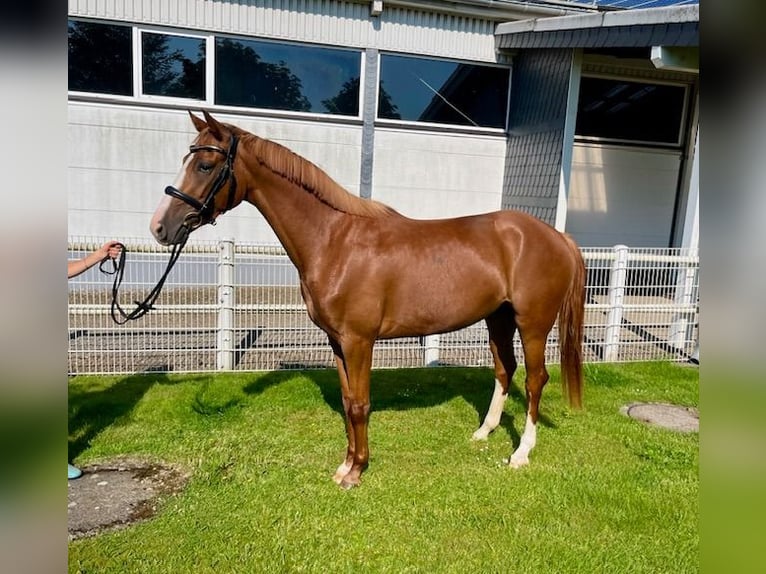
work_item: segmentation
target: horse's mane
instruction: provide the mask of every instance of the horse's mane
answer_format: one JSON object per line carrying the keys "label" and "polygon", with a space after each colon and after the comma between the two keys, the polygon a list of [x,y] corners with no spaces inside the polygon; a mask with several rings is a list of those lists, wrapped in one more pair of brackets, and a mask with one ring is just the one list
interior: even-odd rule
{"label": "horse's mane", "polygon": [[361,198],[350,193],[341,186],[322,170],[311,162],[278,143],[256,136],[240,128],[226,124],[227,127],[240,136],[239,148],[244,148],[263,166],[313,195],[320,201],[341,212],[364,217],[377,217],[395,214],[395,210],[374,200]]}

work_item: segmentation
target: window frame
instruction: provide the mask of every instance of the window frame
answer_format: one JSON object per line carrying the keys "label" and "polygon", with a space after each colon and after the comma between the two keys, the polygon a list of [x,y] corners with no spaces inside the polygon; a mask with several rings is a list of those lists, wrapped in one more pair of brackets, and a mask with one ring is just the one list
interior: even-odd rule
{"label": "window frame", "polygon": [[86,24],[93,24],[113,26],[128,28],[131,32],[131,47],[132,69],[131,84],[133,91],[133,95],[114,94],[103,92],[97,92],[74,90],[69,90],[67,85],[68,97],[72,97],[86,99],[92,99],[92,98],[122,102],[130,103],[136,101],[136,86],[135,82],[136,64],[135,40],[136,36],[136,26],[130,23],[125,23],[116,21],[73,17],[69,16],[67,19],[67,25],[71,22],[78,22]]}
{"label": "window frame", "polygon": [[[169,29],[155,26],[133,25],[135,31],[133,35],[134,65],[133,76],[135,99],[142,101],[177,103],[187,104],[192,103],[208,105],[212,104],[210,80],[209,73],[212,68],[211,63],[211,39],[215,37],[211,34],[191,32],[187,33],[176,29]],[[143,32],[172,36],[205,40],[205,76],[204,83],[205,99],[179,97],[145,93],[143,89],[143,59],[142,36]]]}
{"label": "window frame", "polygon": [[[506,64],[495,62],[484,62],[445,57],[432,56],[420,54],[412,54],[387,50],[379,53],[377,65],[377,80],[375,88],[375,98],[374,121],[376,126],[417,130],[458,133],[463,132],[477,134],[504,135],[508,133],[508,126],[512,86],[512,63]],[[379,117],[379,111],[381,80],[381,71],[382,61],[385,56],[392,56],[433,61],[439,61],[483,67],[490,67],[504,69],[508,74],[508,90],[506,96],[505,115],[503,128],[455,124],[384,118]]]}
{"label": "window frame", "polygon": [[[214,47],[217,38],[228,38],[234,40],[268,43],[278,45],[283,45],[341,51],[354,53],[360,55],[359,76],[359,89],[357,105],[358,109],[356,116],[320,112],[300,111],[232,105],[228,104],[214,104],[215,96],[214,92],[210,95],[211,103],[217,109],[234,113],[251,112],[263,115],[291,118],[298,118],[317,119],[330,118],[334,121],[358,123],[362,121],[363,109],[364,82],[366,65],[366,54],[364,49],[278,39],[252,36],[245,36],[234,34],[217,33],[212,35],[212,42]],[[213,90],[215,86],[215,68],[211,67]]]}
{"label": "window frame", "polygon": [[[108,102],[123,104],[150,105],[176,109],[187,109],[191,106],[202,107],[222,113],[243,114],[255,116],[314,121],[328,121],[334,123],[359,125],[363,124],[365,80],[365,73],[368,62],[364,48],[284,40],[264,37],[210,32],[202,32],[184,29],[89,18],[69,15],[67,21],[128,27],[131,31],[131,56],[133,60],[132,79],[133,95],[123,95],[98,92],[67,90],[68,99],[75,101]],[[215,104],[215,74],[217,65],[215,51],[216,38],[230,38],[236,40],[266,42],[352,52],[359,55],[359,76],[358,111],[356,116],[334,114],[319,112],[308,112]],[[143,55],[141,47],[141,33],[146,32],[152,33],[204,39],[206,52],[205,89],[205,100],[148,94],[143,93]]]}
{"label": "window frame", "polygon": [[[622,81],[641,84],[671,86],[683,89],[683,97],[680,121],[676,142],[662,142],[654,140],[642,140],[622,138],[614,138],[598,136],[585,136],[577,134],[576,129],[577,118],[575,118],[575,126],[574,141],[580,143],[613,144],[628,147],[646,147],[656,149],[662,148],[676,150],[682,149],[686,138],[686,129],[690,107],[690,85],[684,82],[626,75],[588,72],[581,75],[581,79],[588,78],[611,80],[618,82]],[[577,112],[579,112],[579,92],[578,94]]]}
{"label": "window frame", "polygon": [[[366,48],[361,47],[343,46],[210,31],[201,31],[163,26],[68,15],[68,21],[128,27],[131,31],[131,39],[133,64],[132,75],[133,95],[121,95],[96,92],[68,90],[68,99],[76,101],[109,102],[123,104],[150,105],[173,109],[187,109],[191,107],[204,107],[216,112],[309,121],[325,121],[338,124],[362,125],[365,119],[364,109],[368,60]],[[373,122],[376,127],[447,133],[463,133],[494,136],[505,136],[508,132],[508,124],[512,91],[512,77],[513,63],[468,60],[386,50],[378,52],[376,60],[376,84],[374,88],[375,101]],[[217,38],[230,38],[234,40],[250,41],[351,52],[359,55],[359,75],[358,112],[355,116],[318,112],[309,112],[229,105],[215,103],[215,81],[217,66],[215,46]],[[380,72],[383,58],[387,55],[503,69],[508,72],[508,87],[503,128],[379,118],[378,113],[380,86]],[[199,99],[147,94],[143,90],[143,61],[142,36],[144,32],[205,40],[205,99]]]}

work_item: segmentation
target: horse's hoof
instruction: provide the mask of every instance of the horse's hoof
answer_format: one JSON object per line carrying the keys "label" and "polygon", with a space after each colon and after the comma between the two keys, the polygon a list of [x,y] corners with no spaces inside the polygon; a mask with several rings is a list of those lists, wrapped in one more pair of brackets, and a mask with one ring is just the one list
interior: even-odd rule
{"label": "horse's hoof", "polygon": [[336,484],[340,485],[348,473],[350,472],[352,465],[349,463],[344,462],[337,468],[335,474],[333,475],[333,479]]}
{"label": "horse's hoof", "polygon": [[[511,468],[518,469],[528,465],[529,461],[528,457],[522,457],[514,458],[512,455],[511,458],[507,460],[507,463]],[[504,462],[506,461],[504,458]]]}
{"label": "horse's hoof", "polygon": [[476,441],[482,441],[487,440],[489,434],[488,430],[483,428],[479,428],[471,435],[471,440]]}
{"label": "horse's hoof", "polygon": [[359,478],[352,478],[347,475],[339,484],[340,488],[344,490],[349,490],[362,484]]}

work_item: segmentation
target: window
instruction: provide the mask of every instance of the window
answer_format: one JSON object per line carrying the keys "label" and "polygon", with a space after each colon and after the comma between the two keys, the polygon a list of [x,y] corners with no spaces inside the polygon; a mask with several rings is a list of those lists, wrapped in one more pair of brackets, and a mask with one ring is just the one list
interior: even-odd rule
{"label": "window", "polygon": [[504,67],[468,64],[449,61],[383,54],[381,58],[380,71],[380,85],[378,103],[378,117],[384,119],[496,128],[505,128],[507,108],[510,70]]}
{"label": "window", "polygon": [[216,38],[215,104],[353,116],[359,116],[359,91],[361,63],[361,53],[356,51],[224,38]]}
{"label": "window", "polygon": [[648,83],[616,79],[592,77],[582,77],[579,97],[576,127],[576,135],[585,138],[597,138],[627,142],[661,144],[677,146],[681,144],[681,132],[685,107],[686,91],[685,86]]}
{"label": "window", "polygon": [[205,100],[205,40],[202,38],[146,32],[141,33],[142,60],[142,90],[143,94]]}
{"label": "window", "polygon": [[70,20],[68,24],[68,89],[72,91],[92,92],[121,95],[133,95],[132,79],[133,75],[132,36],[132,28],[125,26],[74,21]]}

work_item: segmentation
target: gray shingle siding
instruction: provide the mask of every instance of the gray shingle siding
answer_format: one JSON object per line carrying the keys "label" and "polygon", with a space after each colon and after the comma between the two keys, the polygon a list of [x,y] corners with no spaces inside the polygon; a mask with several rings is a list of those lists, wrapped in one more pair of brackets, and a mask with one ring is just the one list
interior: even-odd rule
{"label": "gray shingle siding", "polygon": [[570,73],[573,55],[570,49],[545,50],[526,50],[518,55],[514,62],[511,89],[511,107],[509,117],[509,137],[507,146],[502,205],[503,209],[517,209],[534,215],[551,224],[555,222],[561,170],[563,141]]}
{"label": "gray shingle siding", "polygon": [[590,28],[566,30],[534,31],[497,35],[497,45],[500,49],[541,48],[572,48],[639,47],[656,45],[673,46],[699,46],[699,22],[685,22],[683,23],[670,23]]}

